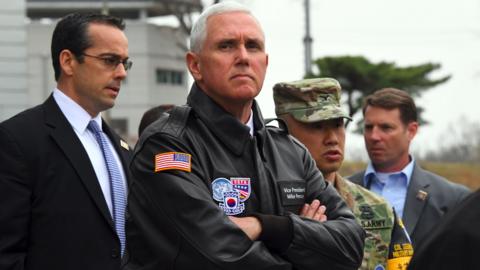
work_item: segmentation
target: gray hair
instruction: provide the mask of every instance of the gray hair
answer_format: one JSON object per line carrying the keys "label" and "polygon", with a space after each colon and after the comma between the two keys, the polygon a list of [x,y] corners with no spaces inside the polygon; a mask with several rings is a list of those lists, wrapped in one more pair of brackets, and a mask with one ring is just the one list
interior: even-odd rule
{"label": "gray hair", "polygon": [[258,24],[263,35],[263,31],[258,21],[248,8],[241,4],[237,2],[229,1],[225,1],[210,6],[203,11],[193,26],[191,31],[190,38],[190,51],[197,53],[201,51],[204,42],[206,38],[207,30],[207,21],[211,16],[225,13],[234,12],[243,12],[250,15]]}

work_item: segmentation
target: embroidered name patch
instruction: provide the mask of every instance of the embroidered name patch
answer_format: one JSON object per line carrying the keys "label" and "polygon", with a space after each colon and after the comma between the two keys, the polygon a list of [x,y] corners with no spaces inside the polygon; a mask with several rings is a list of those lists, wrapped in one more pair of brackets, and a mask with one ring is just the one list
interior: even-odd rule
{"label": "embroidered name patch", "polygon": [[305,194],[306,190],[305,186],[305,182],[297,181],[280,181],[279,183],[278,181],[278,186],[281,197],[282,203],[284,206],[297,205],[303,204],[305,201]]}
{"label": "embroidered name patch", "polygon": [[388,228],[387,223],[388,225],[387,219],[379,219],[377,220],[373,219],[371,220],[360,220],[360,225],[365,229],[377,229]]}
{"label": "embroidered name patch", "polygon": [[165,153],[162,153],[155,155],[155,172],[167,170],[180,170],[188,172],[192,171],[191,170],[191,155],[186,153],[176,152],[169,152]]}
{"label": "embroidered name patch", "polygon": [[212,195],[213,199],[219,202],[219,207],[223,210],[226,215],[237,215],[241,213],[245,210],[245,206],[244,202],[249,198],[251,191],[250,178],[238,177],[233,177],[229,179],[225,178],[218,178],[214,180],[211,184],[212,188]]}
{"label": "embroidered name patch", "polygon": [[354,211],[356,214],[361,226],[365,229],[379,229],[390,228],[393,224],[392,220],[389,219],[387,214],[390,209],[384,204],[359,204]]}

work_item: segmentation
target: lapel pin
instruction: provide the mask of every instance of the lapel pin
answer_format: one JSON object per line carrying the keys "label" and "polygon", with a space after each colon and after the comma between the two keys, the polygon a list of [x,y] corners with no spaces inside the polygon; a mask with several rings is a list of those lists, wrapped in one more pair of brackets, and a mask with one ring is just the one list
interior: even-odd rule
{"label": "lapel pin", "polygon": [[121,140],[120,139],[120,143],[121,147],[126,148],[124,149],[129,150],[129,146],[125,141]]}
{"label": "lapel pin", "polygon": [[419,190],[416,196],[416,198],[422,201],[425,201],[426,197],[427,199],[428,193],[426,191],[420,190]]}

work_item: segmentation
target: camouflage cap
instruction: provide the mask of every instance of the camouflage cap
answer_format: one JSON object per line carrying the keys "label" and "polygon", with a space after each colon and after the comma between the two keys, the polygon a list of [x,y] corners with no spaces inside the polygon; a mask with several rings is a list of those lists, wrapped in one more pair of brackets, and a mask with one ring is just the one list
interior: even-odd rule
{"label": "camouflage cap", "polygon": [[330,78],[315,78],[283,83],[277,83],[273,89],[276,115],[280,115],[288,113],[299,121],[307,123],[321,121],[338,118],[346,118],[351,120],[347,113],[343,111],[340,105],[341,86],[337,80]]}

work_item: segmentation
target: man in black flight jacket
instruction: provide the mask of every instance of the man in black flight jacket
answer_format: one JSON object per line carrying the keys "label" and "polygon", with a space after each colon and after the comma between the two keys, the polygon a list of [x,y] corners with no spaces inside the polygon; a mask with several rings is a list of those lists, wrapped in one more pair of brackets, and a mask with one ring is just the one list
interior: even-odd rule
{"label": "man in black flight jacket", "polygon": [[127,269],[243,269],[358,269],[362,259],[364,233],[347,206],[332,186],[326,183],[307,150],[282,129],[265,126],[260,110],[254,98],[260,93],[269,59],[265,52],[264,35],[258,22],[246,8],[234,2],[224,2],[205,9],[192,29],[190,49],[186,56],[187,65],[195,81],[187,100],[187,106],[174,108],[170,114],[153,123],[144,131],[136,148],[131,166],[133,180],[130,187],[129,208],[130,217],[127,228],[130,256]]}

